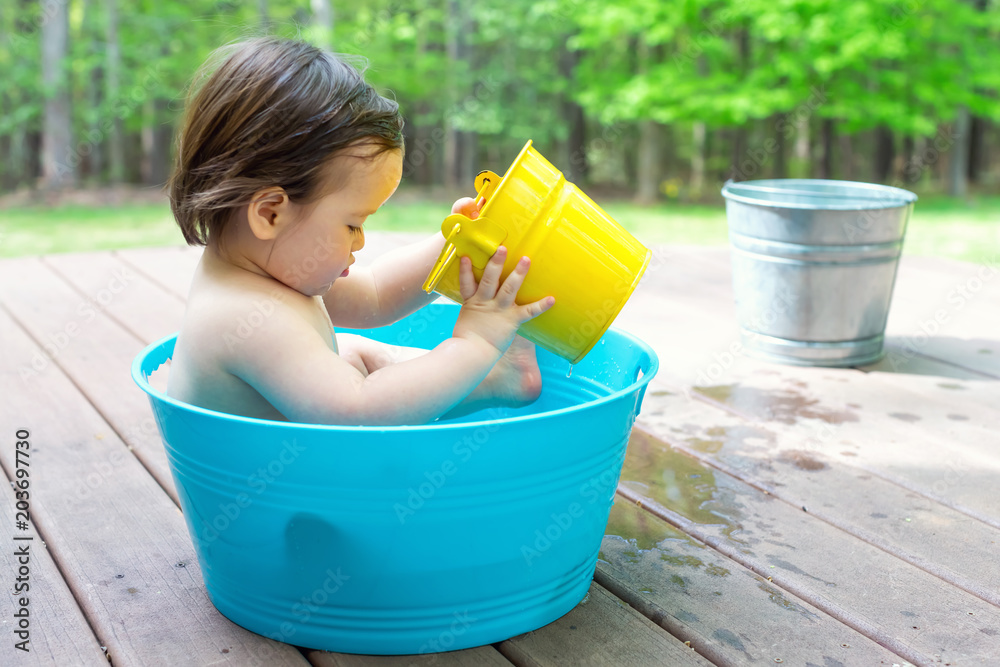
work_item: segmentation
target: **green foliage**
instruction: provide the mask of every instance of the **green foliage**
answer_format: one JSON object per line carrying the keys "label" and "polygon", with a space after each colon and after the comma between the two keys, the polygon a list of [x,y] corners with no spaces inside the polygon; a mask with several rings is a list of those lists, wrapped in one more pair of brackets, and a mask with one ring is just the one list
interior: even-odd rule
{"label": "green foliage", "polygon": [[[542,147],[567,140],[564,104],[570,98],[584,107],[594,137],[604,128],[633,127],[646,120],[688,128],[697,121],[714,128],[745,126],[808,106],[811,116],[836,120],[839,132],[857,133],[885,124],[902,134],[931,137],[965,105],[977,116],[1000,120],[1000,39],[1000,10],[995,0],[988,0],[981,11],[973,0],[698,0],[509,0],[501,5],[450,0],[363,0],[334,4],[333,50],[367,57],[369,80],[398,100],[410,125],[476,132],[485,144],[513,152],[529,137]],[[133,136],[143,128],[177,122],[189,79],[211,50],[229,41],[266,31],[309,39],[326,39],[312,19],[306,0],[266,0],[269,26],[262,26],[258,3],[223,0],[117,0],[121,69],[118,91],[108,90],[108,1],[68,0],[70,9],[70,64],[75,136],[104,140],[109,119],[120,119]],[[40,85],[39,30],[46,19],[46,3],[0,0],[0,138],[38,131],[44,95]],[[578,62],[567,69],[565,59],[574,55]]]}
{"label": "green foliage", "polygon": [[715,125],[736,125],[792,111],[819,88],[829,102],[818,109],[818,115],[843,121],[848,132],[888,124],[905,133],[932,135],[938,122],[952,119],[958,104],[966,104],[979,115],[1000,118],[995,61],[1000,52],[997,36],[1000,15],[994,5],[982,13],[968,3],[951,0],[764,0],[647,1],[611,0],[587,12],[579,21],[581,32],[573,44],[587,52],[583,67],[587,83],[577,98],[587,109],[607,122],[653,119],[661,122],[702,121]]}

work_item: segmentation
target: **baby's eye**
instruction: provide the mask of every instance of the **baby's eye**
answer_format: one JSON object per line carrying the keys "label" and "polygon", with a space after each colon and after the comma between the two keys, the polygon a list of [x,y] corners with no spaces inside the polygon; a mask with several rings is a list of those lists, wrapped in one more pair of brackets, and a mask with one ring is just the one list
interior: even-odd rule
{"label": "baby's eye", "polygon": [[349,226],[350,232],[354,235],[360,234],[362,232],[362,228],[359,226]]}

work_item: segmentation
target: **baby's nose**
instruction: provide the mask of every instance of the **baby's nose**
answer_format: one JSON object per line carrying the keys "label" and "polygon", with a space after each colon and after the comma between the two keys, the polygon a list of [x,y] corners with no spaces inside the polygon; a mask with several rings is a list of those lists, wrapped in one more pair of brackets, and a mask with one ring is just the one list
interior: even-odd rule
{"label": "baby's nose", "polygon": [[364,248],[365,242],[365,235],[362,227],[359,232],[355,235],[355,239],[352,248],[352,252],[356,252]]}

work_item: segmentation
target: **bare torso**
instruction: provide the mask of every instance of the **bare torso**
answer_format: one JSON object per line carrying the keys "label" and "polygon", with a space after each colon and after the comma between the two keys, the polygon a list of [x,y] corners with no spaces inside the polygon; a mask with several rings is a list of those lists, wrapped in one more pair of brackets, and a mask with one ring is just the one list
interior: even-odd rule
{"label": "bare torso", "polygon": [[169,396],[193,405],[226,413],[264,419],[285,420],[284,416],[251,386],[228,370],[240,353],[240,345],[251,336],[266,318],[275,315],[275,305],[282,304],[281,316],[301,316],[324,340],[331,351],[337,352],[333,326],[321,297],[308,297],[271,278],[257,275],[231,265],[219,259],[211,249],[206,249],[194,275],[182,327],[171,362],[167,392]]}

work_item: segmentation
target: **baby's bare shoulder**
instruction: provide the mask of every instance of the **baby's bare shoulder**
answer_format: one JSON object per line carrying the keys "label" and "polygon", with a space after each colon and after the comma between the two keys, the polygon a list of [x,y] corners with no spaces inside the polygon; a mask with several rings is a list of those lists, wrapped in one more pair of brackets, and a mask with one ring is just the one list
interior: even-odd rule
{"label": "baby's bare shoulder", "polygon": [[261,345],[274,345],[280,340],[312,335],[324,336],[323,316],[317,309],[318,300],[301,294],[290,288],[262,281],[244,281],[239,284],[193,284],[185,316],[184,331],[192,338],[196,338],[218,359],[228,359],[258,352]]}
{"label": "baby's bare shoulder", "polygon": [[182,328],[175,348],[168,392],[172,396],[200,406],[232,413],[265,418],[284,418],[258,390],[253,380],[284,366],[290,352],[325,356],[333,345],[326,345],[326,328],[316,308],[323,303],[263,277],[221,276],[200,266],[195,275],[189,294]]}

